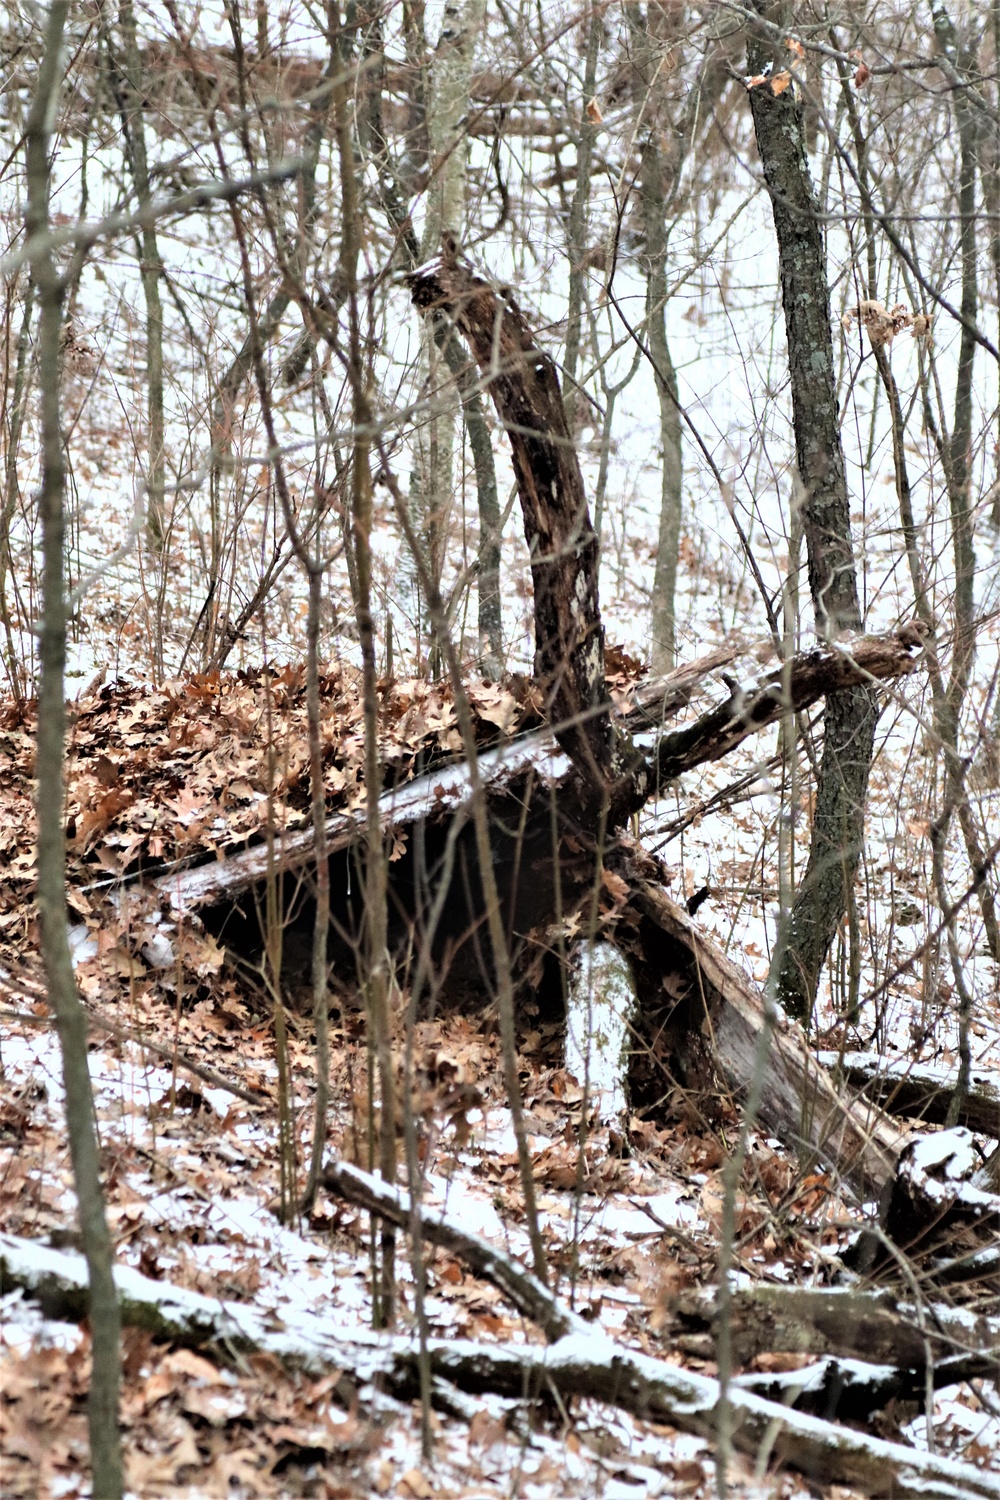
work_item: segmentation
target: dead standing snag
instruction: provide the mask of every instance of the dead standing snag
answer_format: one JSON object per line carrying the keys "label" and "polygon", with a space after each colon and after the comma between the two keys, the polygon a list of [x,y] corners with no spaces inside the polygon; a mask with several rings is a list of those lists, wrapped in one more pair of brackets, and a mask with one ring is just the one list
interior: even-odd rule
{"label": "dead standing snag", "polygon": [[557,373],[549,356],[537,345],[525,319],[509,291],[500,293],[457,259],[454,239],[445,235],[442,258],[416,270],[408,279],[414,304],[424,312],[445,312],[468,341],[510,441],[532,572],[535,624],[535,676],[543,688],[555,733],[583,781],[585,800],[598,807],[607,800],[610,824],[619,823],[646,798],[643,760],[612,722],[604,667],[604,634],[598,600],[598,540],[592,527],[580,466],[568,427]]}
{"label": "dead standing snag", "polygon": [[[598,542],[591,525],[580,467],[570,434],[555,366],[538,344],[508,289],[494,287],[459,260],[454,238],[444,235],[442,255],[407,277],[414,303],[423,313],[445,313],[466,339],[509,438],[531,563],[534,594],[536,676],[543,687],[555,737],[572,761],[577,781],[574,812],[592,838],[605,809],[608,840],[662,782],[693,764],[720,756],[754,730],[799,706],[813,664],[812,694],[862,688],[867,703],[874,679],[895,674],[896,665],[866,671],[848,645],[815,650],[748,691],[734,690],[730,700],[688,728],[660,737],[648,763],[613,719],[604,673],[604,639],[598,599]],[[900,1136],[876,1111],[856,1111],[849,1100],[841,1106],[832,1089],[823,1107],[816,1106],[815,1068],[802,1038],[773,1047],[765,1090],[772,1129],[825,1155],[856,1188],[868,1177],[884,1182],[892,1172]],[[748,1086],[754,1039],[760,1028],[759,1004],[744,1004],[736,976],[728,973],[718,987],[718,1006],[704,1002],[710,1028],[750,1042],[723,1049],[713,1060],[729,1087]],[[888,657],[904,671],[912,669],[911,649],[922,647],[921,632],[909,625],[887,644]],[[633,898],[654,930],[672,923],[665,910],[649,911],[650,889],[632,881]],[[702,976],[710,944],[694,966]],[[879,1145],[872,1154],[864,1150],[873,1133]]]}

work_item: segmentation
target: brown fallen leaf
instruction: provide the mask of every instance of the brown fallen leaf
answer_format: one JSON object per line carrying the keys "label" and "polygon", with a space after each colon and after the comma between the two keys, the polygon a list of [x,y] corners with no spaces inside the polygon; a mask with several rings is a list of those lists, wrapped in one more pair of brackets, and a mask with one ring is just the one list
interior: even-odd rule
{"label": "brown fallen leaf", "polygon": [[401,1478],[399,1482],[399,1493],[413,1496],[417,1500],[428,1500],[434,1493],[433,1487],[419,1469],[411,1468]]}

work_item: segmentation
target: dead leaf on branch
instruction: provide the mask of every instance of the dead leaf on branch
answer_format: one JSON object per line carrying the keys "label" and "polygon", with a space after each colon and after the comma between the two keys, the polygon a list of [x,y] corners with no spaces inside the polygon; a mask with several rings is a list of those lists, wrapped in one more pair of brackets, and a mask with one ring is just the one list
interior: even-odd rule
{"label": "dead leaf on branch", "polygon": [[774,74],[770,64],[760,73],[744,80],[745,86],[748,90],[768,84],[774,96],[779,96],[788,89],[792,81],[792,73],[788,70],[782,70]]}
{"label": "dead leaf on branch", "polygon": [[906,304],[897,303],[890,309],[881,301],[874,299],[864,299],[842,317],[842,325],[846,332],[850,331],[856,321],[864,327],[873,348],[886,348],[898,334],[908,330],[914,337],[929,337],[933,317],[925,313],[912,314]]}

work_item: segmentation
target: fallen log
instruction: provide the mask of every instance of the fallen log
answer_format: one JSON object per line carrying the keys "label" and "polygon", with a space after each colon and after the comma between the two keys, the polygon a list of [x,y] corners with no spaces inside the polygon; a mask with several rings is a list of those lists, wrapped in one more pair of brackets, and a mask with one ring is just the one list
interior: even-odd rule
{"label": "fallen log", "polygon": [[[819,1061],[832,1072],[839,1072],[852,1087],[878,1102],[891,1113],[912,1116],[932,1124],[945,1124],[958,1083],[958,1069],[942,1065],[912,1062],[906,1059],[886,1059],[870,1053],[821,1051],[817,1055]],[[1000,1084],[995,1073],[974,1069],[968,1089],[960,1103],[958,1123],[974,1131],[1000,1138]]]}
{"label": "fallen log", "polygon": [[[210,1350],[228,1364],[235,1353],[267,1352],[289,1367],[318,1373],[340,1372],[333,1394],[349,1405],[359,1387],[379,1378],[400,1397],[412,1397],[418,1389],[416,1341],[351,1327],[297,1309],[293,1327],[275,1328],[273,1317],[248,1305],[202,1296],[119,1267],[115,1271],[124,1323],[189,1346]],[[713,1440],[721,1389],[714,1380],[624,1349],[606,1336],[589,1328],[585,1333],[571,1332],[548,1346],[489,1344],[431,1339],[427,1351],[433,1374],[474,1395],[488,1391],[516,1398],[551,1387],[562,1397],[584,1396]],[[1000,1500],[1000,1475],[835,1426],[730,1385],[729,1399],[736,1418],[734,1443],[755,1457],[764,1443],[775,1458],[827,1483],[853,1484],[868,1495],[903,1500]],[[84,1258],[0,1233],[0,1294],[18,1288],[41,1303],[48,1317],[79,1321],[86,1313],[89,1296]]]}
{"label": "fallen log", "polygon": [[902,1151],[890,1185],[879,1208],[880,1229],[865,1229],[844,1259],[847,1264],[864,1274],[894,1272],[900,1252],[908,1258],[919,1258],[925,1281],[938,1284],[981,1282],[995,1289],[1000,1272],[1000,1195],[991,1190],[997,1162],[984,1162],[972,1135],[965,1126],[912,1137]]}
{"label": "fallen log", "polygon": [[[761,998],[737,966],[724,957],[680,907],[649,879],[650,863],[639,869],[629,846],[621,842],[605,851],[604,863],[625,877],[640,921],[640,935],[634,942],[622,928],[618,933],[640,975],[642,1035],[674,1035],[677,1069],[694,1080],[700,1070],[739,1095],[748,1089],[764,1015]],[[484,753],[480,766],[496,816],[497,867],[513,930],[523,933],[551,919],[558,890],[565,907],[593,885],[596,851],[576,837],[577,854],[555,862],[552,851],[552,801],[565,832],[581,831],[571,793],[572,764],[547,734],[536,734]],[[769,1050],[761,1122],[802,1153],[831,1167],[861,1200],[879,1196],[890,1180],[906,1137],[873,1102],[840,1094],[812,1055],[799,1028],[781,1023]],[[624,721],[638,744],[649,741],[652,763],[675,772],[682,763],[695,765],[782,711],[775,689],[779,674],[772,673],[736,706],[734,695],[669,736],[652,727],[703,680],[706,668],[692,663],[644,699]],[[472,792],[467,765],[458,763],[434,771],[382,797],[381,811],[386,832],[435,827],[441,848],[445,830],[454,819],[468,816]],[[263,846],[209,866],[157,878],[156,886],[177,917],[233,903],[266,876],[269,854]],[[879,670],[909,670],[911,642],[897,638],[860,643],[852,659],[837,650],[805,653],[784,680],[801,683],[801,694],[817,693],[860,660]],[[476,904],[473,851],[448,900],[454,927],[472,929]],[[307,865],[312,853],[312,831],[304,830],[278,843],[273,858],[286,872]],[[364,832],[362,819],[343,813],[327,825],[331,857],[351,849]],[[416,882],[409,856],[389,868],[395,911],[411,908]],[[640,1049],[632,1049],[632,1091],[642,1093]],[[662,1078],[652,1079],[650,1093],[662,1095]]]}
{"label": "fallen log", "polygon": [[[928,1372],[925,1367],[903,1368],[831,1357],[791,1371],[740,1375],[735,1382],[740,1388],[829,1421],[864,1423],[891,1402],[924,1403],[928,1393]],[[977,1379],[998,1380],[997,1356],[971,1355],[946,1360],[930,1367],[930,1387],[936,1391]]]}
{"label": "fallen log", "polygon": [[[621,937],[636,967],[646,1036],[655,1035],[681,1074],[696,1083],[715,1079],[741,1098],[750,1088],[766,1014],[760,994],[743,973],[701,932],[689,914],[654,883],[631,876],[632,903],[641,918],[637,932]],[[897,1159],[909,1137],[872,1102],[835,1089],[827,1071],[815,1059],[799,1026],[779,1015],[768,1050],[759,1113],[761,1123],[808,1162],[820,1162],[832,1169],[860,1200],[878,1199],[894,1178]],[[633,1054],[633,1085],[641,1089],[644,1058]],[[648,1089],[662,1091],[662,1080],[647,1060]],[[629,879],[627,862],[617,868]]]}
{"label": "fallen log", "polygon": [[[919,1309],[893,1292],[850,1287],[816,1288],[762,1284],[733,1291],[729,1309],[733,1355],[739,1364],[748,1364],[763,1354],[784,1353],[869,1361],[875,1364],[924,1370],[929,1355],[933,1361],[947,1363],[967,1355],[992,1356],[996,1370],[996,1351],[1000,1345],[1000,1318],[979,1315],[940,1303],[930,1303]],[[714,1336],[716,1309],[714,1293],[679,1302],[674,1324],[680,1346],[704,1357]]]}
{"label": "fallen log", "polygon": [[[915,1401],[926,1396],[928,1357],[932,1358],[931,1383],[937,1389],[980,1377],[996,1381],[1000,1368],[996,1351],[1000,1320],[972,1317],[947,1307],[921,1313],[900,1306],[891,1295],[762,1286],[734,1293],[729,1315],[734,1355],[744,1365],[762,1354],[828,1351],[826,1358],[791,1371],[738,1375],[733,1383],[739,1388],[830,1421],[864,1421],[891,1400]],[[550,1344],[571,1334],[586,1335],[593,1327],[564,1306],[559,1298],[513,1258],[462,1228],[437,1209],[421,1207],[419,1218],[422,1240],[446,1250],[500,1290],[518,1311],[538,1324]],[[325,1189],[406,1232],[413,1224],[410,1196],[345,1161],[329,1163],[322,1178]],[[714,1352],[714,1308],[705,1297],[680,1319],[682,1327],[698,1322],[712,1332],[691,1351],[709,1359]],[[691,1349],[690,1334],[681,1344]]]}
{"label": "fallen log", "polygon": [[885,1231],[896,1246],[910,1254],[937,1246],[947,1239],[951,1249],[958,1226],[968,1226],[981,1235],[995,1236],[1000,1225],[1000,1196],[991,1191],[982,1160],[970,1130],[962,1126],[913,1138],[902,1152],[884,1218]]}
{"label": "fallen log", "polygon": [[[450,1252],[506,1293],[526,1316],[536,1316],[558,1351],[578,1344],[585,1349],[594,1339],[594,1329],[560,1303],[560,1299],[525,1269],[436,1210],[416,1210],[408,1194],[347,1163],[335,1162],[328,1167],[324,1179],[326,1188],[406,1231],[419,1219],[421,1235],[427,1242],[445,1246]],[[868,1415],[895,1394],[910,1393],[917,1379],[910,1372],[857,1366],[850,1373],[830,1361],[810,1372],[797,1372],[776,1385],[777,1399],[787,1412],[802,1395],[813,1402],[845,1400],[854,1415]],[[780,1444],[791,1464],[828,1481],[847,1474],[837,1466],[842,1454],[828,1455],[820,1465],[800,1430],[793,1437],[785,1422]],[[744,1403],[746,1395],[755,1393],[756,1376],[738,1378],[730,1387],[730,1398],[737,1410],[736,1442],[752,1453],[765,1434],[756,1432],[753,1444],[747,1442],[748,1429],[754,1422]],[[851,1459],[850,1480],[873,1494],[905,1494],[905,1482],[878,1480],[873,1469]],[[649,1366],[658,1367],[656,1362],[620,1349],[612,1358],[613,1367],[627,1375],[631,1390],[642,1389],[642,1378],[650,1379]],[[976,1376],[993,1372],[993,1363],[978,1358],[969,1365]],[[958,1362],[951,1362],[953,1379],[966,1378]],[[602,1335],[597,1335],[598,1345],[613,1343]],[[650,1414],[647,1407],[636,1414]]]}
{"label": "fallen log", "polygon": [[[787,666],[743,685],[682,728],[667,732],[664,724],[689,704],[696,689],[740,654],[733,650],[719,651],[680,668],[644,691],[635,707],[620,719],[620,728],[647,757],[646,795],[656,795],[667,781],[732,751],[751,735],[776,722],[787,709],[803,711],[828,693],[860,681],[890,681],[913,672],[919,664],[919,640],[905,627],[894,635],[865,637],[844,646],[817,648],[796,655]],[[573,792],[574,766],[549,730],[535,731],[481,753],[478,764],[488,798],[502,808],[532,773],[535,803],[527,812],[548,822],[554,789],[563,822],[578,822],[583,810]],[[269,853],[263,842],[231,856],[190,868],[169,870],[144,883],[177,916],[236,901],[267,877]],[[441,822],[469,809],[472,791],[469,768],[461,761],[440,766],[384,794],[380,800],[380,816],[386,836],[427,820]],[[314,857],[314,834],[311,826],[275,837],[273,858],[278,871],[293,872],[306,868]],[[361,843],[366,827],[360,811],[334,814],[326,824],[328,850],[331,858]]]}
{"label": "fallen log", "polygon": [[[441,1212],[421,1206],[419,1215],[422,1237],[426,1242],[447,1249],[504,1294],[516,1309],[539,1326],[550,1343],[572,1332],[587,1332],[590,1325],[562,1305],[553,1292],[530,1271],[484,1239],[465,1230]],[[409,1230],[413,1221],[412,1205],[409,1195],[378,1177],[342,1160],[336,1160],[326,1166],[322,1180],[327,1191],[346,1200],[405,1231]]]}

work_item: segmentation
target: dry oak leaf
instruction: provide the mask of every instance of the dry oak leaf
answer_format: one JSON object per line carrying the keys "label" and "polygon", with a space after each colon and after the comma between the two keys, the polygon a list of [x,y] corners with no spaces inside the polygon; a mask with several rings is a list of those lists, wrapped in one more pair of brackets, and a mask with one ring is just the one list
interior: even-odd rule
{"label": "dry oak leaf", "polygon": [[792,80],[792,74],[787,70],[783,70],[774,76],[771,80],[771,89],[774,96],[778,96],[788,89]]}
{"label": "dry oak leaf", "polygon": [[623,904],[628,899],[630,891],[629,885],[622,877],[611,871],[603,868],[601,876],[602,887],[610,894],[616,905]]}
{"label": "dry oak leaf", "polygon": [[497,728],[504,734],[510,733],[519,715],[520,707],[513,694],[496,685],[490,684],[474,690],[470,695],[474,707],[480,717]]}

